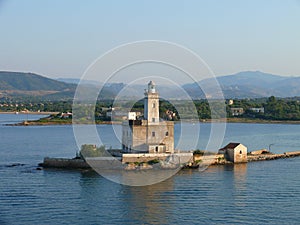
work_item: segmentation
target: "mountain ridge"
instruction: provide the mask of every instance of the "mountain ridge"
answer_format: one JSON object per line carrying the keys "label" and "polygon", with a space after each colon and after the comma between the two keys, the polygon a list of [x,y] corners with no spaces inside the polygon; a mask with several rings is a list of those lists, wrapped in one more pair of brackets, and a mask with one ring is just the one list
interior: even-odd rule
{"label": "mountain ridge", "polygon": [[0,90],[8,90],[31,91],[61,91],[71,89],[75,89],[76,85],[57,81],[53,79],[33,73],[20,72],[0,71]]}
{"label": "mountain ridge", "polygon": [[[266,73],[259,71],[243,71],[238,73],[229,75],[220,76],[216,77],[216,81],[217,80],[224,94],[225,98],[252,98],[267,97],[273,95],[279,97],[291,97],[295,96],[300,95],[300,77],[290,77],[271,74]],[[205,97],[199,90],[199,86],[204,86],[213,88],[214,82],[213,83],[214,78],[208,78],[198,82],[182,85],[192,97],[200,96]]]}
{"label": "mountain ridge", "polygon": [[[182,85],[181,87],[192,99],[202,99],[208,96],[213,97],[220,93],[216,93],[213,80],[216,79],[219,83],[225,98],[253,98],[268,97],[272,95],[279,97],[287,97],[300,96],[300,77],[289,77],[271,74],[258,71],[243,71],[238,73],[210,78],[196,82]],[[4,97],[14,99],[15,96],[22,97],[22,95],[29,97],[32,96],[42,99],[54,99],[59,100],[64,99],[72,99],[74,95],[79,79],[73,78],[65,78],[53,79],[33,73],[0,71],[0,98]],[[86,91],[89,95],[96,92],[101,88],[101,96],[107,98],[111,99],[119,97],[130,99],[141,98],[145,85],[137,84],[129,86],[123,83],[116,83],[102,84],[96,81],[82,81],[83,87],[82,91]],[[179,99],[187,99],[181,95],[183,94],[178,92],[179,88],[161,84],[157,88],[162,98]],[[199,87],[204,87],[209,90],[208,93],[204,93]]]}

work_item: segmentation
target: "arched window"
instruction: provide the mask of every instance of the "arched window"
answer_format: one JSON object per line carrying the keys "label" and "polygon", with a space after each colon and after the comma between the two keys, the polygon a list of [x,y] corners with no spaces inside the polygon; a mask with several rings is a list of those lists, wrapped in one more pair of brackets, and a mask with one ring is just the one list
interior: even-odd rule
{"label": "arched window", "polygon": [[155,108],[156,106],[156,104],[154,103],[152,103],[152,108]]}
{"label": "arched window", "polygon": [[242,154],[242,150],[241,149],[239,153]]}
{"label": "arched window", "polygon": [[169,136],[169,132],[167,131],[165,134],[165,136]]}

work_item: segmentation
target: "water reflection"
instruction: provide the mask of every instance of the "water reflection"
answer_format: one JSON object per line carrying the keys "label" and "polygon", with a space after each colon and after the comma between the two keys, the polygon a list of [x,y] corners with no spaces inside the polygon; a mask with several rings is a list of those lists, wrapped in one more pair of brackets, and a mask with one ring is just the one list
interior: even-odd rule
{"label": "water reflection", "polygon": [[[171,209],[171,207],[177,207],[173,204],[170,204],[172,196],[164,194],[167,192],[173,191],[174,187],[174,182],[172,178],[164,181],[156,184],[142,187],[127,187],[125,193],[126,197],[126,203],[128,207],[128,211],[125,219],[127,218],[131,218],[131,220],[135,221],[139,224],[168,224],[168,213]],[[163,197],[164,201],[160,201]]]}
{"label": "water reflection", "polygon": [[[172,178],[156,184],[147,186],[128,186],[115,183],[108,180],[102,177],[93,171],[88,172],[84,172],[81,174],[80,185],[80,204],[82,207],[79,213],[78,217],[85,217],[85,214],[93,215],[100,214],[102,216],[97,218],[97,223],[101,223],[103,221],[109,221],[112,223],[120,223],[153,224],[168,224],[169,217],[167,212],[172,211],[172,207],[176,207],[176,205],[172,204],[172,199],[174,196],[166,194],[173,191],[174,187],[174,181]],[[114,211],[109,210],[114,207]],[[164,201],[160,201],[163,197]]]}
{"label": "water reflection", "polygon": [[245,207],[247,202],[247,177],[246,179],[247,173],[247,163],[241,163],[239,164],[234,164],[233,167],[233,171],[234,177],[233,181],[234,185],[234,204],[239,207]]}
{"label": "water reflection", "polygon": [[245,187],[246,182],[247,168],[247,163],[238,163],[240,164],[235,164],[233,165],[233,169],[235,185],[236,189],[244,189]]}

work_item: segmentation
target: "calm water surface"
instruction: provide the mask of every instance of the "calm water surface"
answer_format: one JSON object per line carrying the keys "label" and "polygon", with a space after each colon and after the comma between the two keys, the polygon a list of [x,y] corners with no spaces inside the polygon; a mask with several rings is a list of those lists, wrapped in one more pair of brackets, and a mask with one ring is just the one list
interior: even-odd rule
{"label": "calm water surface", "polygon": [[[16,127],[0,125],[0,224],[298,224],[300,220],[300,158],[294,158],[272,161],[250,163],[246,165],[224,166],[213,166],[203,172],[195,170],[184,170],[164,182],[154,185],[142,187],[131,187],[113,183],[90,171],[36,170],[36,166],[45,156],[56,157],[74,157],[77,148],[71,126],[48,126]],[[273,152],[300,150],[300,125],[242,124],[228,124],[224,142],[233,141],[238,141],[248,146],[249,150],[267,148],[270,144]],[[119,147],[118,139],[114,137],[112,127],[108,125],[101,125],[96,127],[106,146]],[[201,124],[201,134],[198,148],[204,149],[208,136],[209,124]],[[25,119],[0,114],[0,121],[17,121]],[[187,137],[184,144],[188,148],[190,141]],[[194,127],[191,123],[183,126],[190,126],[191,133]],[[116,126],[116,133],[120,134],[120,127]],[[180,128],[176,125],[177,134]],[[11,166],[17,163],[21,165]]]}

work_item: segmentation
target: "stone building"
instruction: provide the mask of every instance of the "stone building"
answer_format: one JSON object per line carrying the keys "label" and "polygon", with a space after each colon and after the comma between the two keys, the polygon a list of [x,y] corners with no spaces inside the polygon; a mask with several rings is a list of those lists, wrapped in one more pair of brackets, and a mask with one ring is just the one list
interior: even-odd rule
{"label": "stone building", "polygon": [[234,163],[243,163],[247,162],[247,147],[240,143],[229,143],[224,147],[220,149],[219,150],[218,154],[224,154],[225,159]]}
{"label": "stone building", "polygon": [[128,120],[124,121],[122,125],[122,148],[123,152],[138,153],[174,153],[174,123],[171,121],[164,121],[160,120],[159,113],[159,95],[155,88],[155,85],[153,81],[150,81],[148,85],[148,89],[145,89],[144,106],[144,114],[143,118],[138,119],[131,116],[128,117]]}

